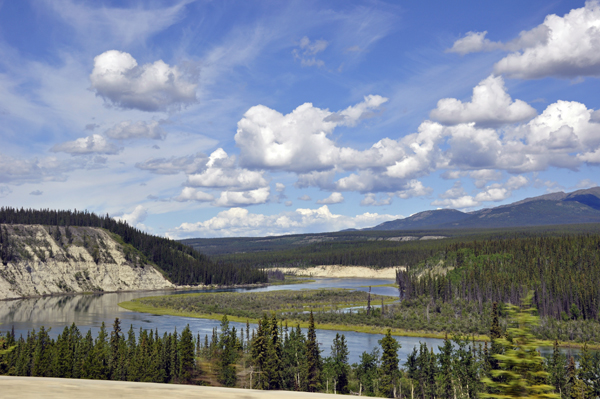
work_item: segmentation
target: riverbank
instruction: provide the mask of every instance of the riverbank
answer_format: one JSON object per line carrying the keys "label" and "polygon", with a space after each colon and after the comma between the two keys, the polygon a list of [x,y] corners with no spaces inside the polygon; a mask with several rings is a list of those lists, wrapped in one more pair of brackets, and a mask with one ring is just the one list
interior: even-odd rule
{"label": "riverbank", "polygon": [[303,268],[292,267],[288,268],[277,268],[284,273],[299,276],[315,277],[338,278],[361,278],[384,279],[396,279],[396,272],[398,269],[405,270],[405,266],[400,266],[388,268],[377,269],[361,266],[324,265],[323,265],[313,267]]}
{"label": "riverbank", "polygon": [[133,382],[51,378],[39,377],[14,377],[0,376],[0,391],[3,399],[36,399],[40,398],[55,399],[73,399],[88,398],[92,399],[117,398],[144,399],[162,399],[167,397],[175,399],[196,398],[207,398],[224,399],[229,398],[272,399],[278,398],[284,395],[292,399],[305,399],[334,398],[331,394],[286,391],[267,391],[244,389],[157,383]]}

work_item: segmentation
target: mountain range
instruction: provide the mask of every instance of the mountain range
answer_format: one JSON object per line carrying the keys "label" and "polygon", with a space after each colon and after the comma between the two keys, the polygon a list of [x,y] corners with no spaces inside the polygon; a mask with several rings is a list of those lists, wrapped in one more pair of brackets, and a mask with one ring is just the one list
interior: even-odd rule
{"label": "mountain range", "polygon": [[560,192],[529,198],[510,204],[468,212],[450,209],[429,210],[412,215],[406,218],[386,222],[366,230],[408,230],[431,229],[520,227],[567,224],[594,223],[600,223],[600,187],[575,191],[570,193]]}

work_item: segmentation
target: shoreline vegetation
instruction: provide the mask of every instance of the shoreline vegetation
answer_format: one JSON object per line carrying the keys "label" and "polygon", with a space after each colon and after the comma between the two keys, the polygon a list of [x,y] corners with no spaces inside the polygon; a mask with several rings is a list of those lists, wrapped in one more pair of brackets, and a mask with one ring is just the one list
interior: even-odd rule
{"label": "shoreline vegetation", "polygon": [[[454,325],[455,329],[444,329],[437,331],[416,328],[412,329],[395,327],[393,321],[388,318],[395,316],[405,319],[413,320],[414,312],[426,311],[433,322],[436,309],[423,309],[417,301],[405,301],[405,306],[391,297],[371,294],[371,310],[368,316],[365,309],[368,305],[368,293],[338,289],[320,290],[280,291],[253,293],[199,293],[137,298],[131,301],[119,303],[120,307],[132,311],[153,314],[219,320],[225,315],[230,321],[244,323],[258,323],[265,314],[275,314],[279,317],[285,318],[290,325],[298,325],[303,328],[309,328],[308,311],[313,311],[317,329],[327,330],[348,331],[373,334],[384,334],[389,328],[391,335],[400,336],[444,339],[448,335],[463,335],[471,341],[490,342],[488,333],[492,317],[492,309],[485,309],[481,315],[474,309],[468,310],[470,303],[463,303],[465,308],[459,311],[466,318],[466,324],[471,324],[470,320],[480,319],[480,325],[475,326],[481,331],[465,331],[455,324],[443,323],[447,325]],[[586,344],[582,342],[556,340],[559,346],[565,348],[581,348]],[[547,339],[539,339],[540,346],[552,347],[555,340]],[[600,350],[600,342],[587,342],[588,349]],[[501,318],[501,324],[506,329],[506,320]],[[362,307],[349,312],[347,308]],[[381,307],[382,298],[384,311],[382,316]],[[288,303],[296,303],[295,307],[290,307]],[[445,312],[453,311],[457,309],[444,309]],[[229,306],[235,303],[235,308]]]}

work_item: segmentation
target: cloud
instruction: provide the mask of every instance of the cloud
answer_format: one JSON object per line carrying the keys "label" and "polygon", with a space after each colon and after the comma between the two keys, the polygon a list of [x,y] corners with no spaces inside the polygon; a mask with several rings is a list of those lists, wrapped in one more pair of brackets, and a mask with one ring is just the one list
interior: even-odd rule
{"label": "cloud", "polygon": [[528,79],[538,79],[551,76],[570,79],[583,76],[600,76],[600,4],[596,1],[588,1],[583,8],[573,9],[562,17],[553,14],[547,16],[542,24],[528,31],[521,32],[519,37],[505,44],[498,42],[492,42],[485,38],[487,32],[470,32],[463,38],[455,42],[453,46],[449,51],[461,54],[480,51],[504,50],[513,52],[494,65],[494,74],[503,74],[511,78]]}
{"label": "cloud", "polygon": [[189,156],[165,158],[152,158],[143,162],[134,164],[136,167],[140,169],[149,171],[156,174],[176,174],[182,172],[190,174],[199,173],[206,169],[206,164],[209,158],[204,154],[198,153]]}
{"label": "cloud", "polygon": [[280,183],[276,183],[276,191],[278,192],[282,192],[284,191],[286,186],[284,184]]}
{"label": "cloud", "polygon": [[127,222],[129,225],[135,227],[145,230],[145,226],[142,223],[146,218],[148,214],[147,209],[142,205],[137,205],[132,212],[128,214],[124,214],[119,217],[114,217],[114,220]]}
{"label": "cloud", "polygon": [[338,192],[333,192],[330,196],[326,198],[321,200],[317,200],[317,204],[336,204],[344,202],[344,198],[342,194]]}
{"label": "cloud", "polygon": [[37,190],[35,190],[29,193],[30,195],[39,196],[43,194],[43,191]]}
{"label": "cloud", "polygon": [[458,181],[454,183],[453,187],[448,190],[439,196],[442,199],[433,201],[431,204],[435,206],[439,206],[448,208],[465,209],[481,206],[482,202],[497,202],[502,201],[512,196],[512,192],[528,185],[530,180],[523,176],[512,176],[503,184],[498,183],[487,186],[481,191],[474,196],[468,195],[463,188],[461,182]]}
{"label": "cloud", "polygon": [[57,159],[56,157],[50,157],[26,159],[22,159],[14,158],[0,153],[0,183],[10,183],[14,184],[33,183],[52,181],[65,181],[67,178],[66,173],[78,169],[83,168],[87,165],[86,161],[79,159],[66,161]]}
{"label": "cloud", "polygon": [[192,201],[205,202],[214,200],[214,196],[210,194],[195,189],[191,187],[185,187],[182,191],[179,196],[175,197],[174,200],[180,202]]}
{"label": "cloud", "polygon": [[138,139],[145,138],[161,140],[165,138],[166,134],[160,125],[160,123],[156,121],[148,122],[140,121],[133,123],[130,121],[124,121],[117,124],[111,128],[105,131],[106,136],[113,139],[125,140],[126,139]]}
{"label": "cloud", "polygon": [[437,108],[431,111],[430,116],[446,125],[474,122],[478,125],[491,126],[520,122],[535,117],[537,113],[535,109],[521,100],[512,100],[506,89],[502,77],[492,75],[479,83],[473,90],[471,102],[464,103],[454,98],[446,98],[438,101]]}
{"label": "cloud", "polygon": [[196,102],[196,83],[176,66],[170,66],[161,60],[140,66],[130,54],[115,50],[111,50],[94,57],[94,67],[90,77],[92,89],[109,104],[125,109],[136,109],[149,112],[166,111],[174,109],[178,109],[182,106]]}
{"label": "cloud", "polygon": [[408,199],[409,198],[426,196],[431,194],[433,190],[432,188],[426,187],[421,183],[423,182],[413,179],[408,181],[402,189],[395,193],[397,197],[404,199]]}
{"label": "cloud", "polygon": [[310,201],[312,200],[311,197],[305,194],[300,197],[297,199],[304,201]]}
{"label": "cloud", "polygon": [[[86,3],[78,3],[68,0],[48,0],[45,2],[68,23],[77,30],[77,37],[93,38],[101,42],[106,46],[106,41],[115,41],[122,45],[126,45],[136,42],[143,42],[149,37],[163,30],[178,21],[183,15],[185,5],[191,1],[181,1],[171,7],[155,8],[147,8],[143,2],[135,7],[130,8],[118,7],[111,8],[104,4]],[[97,7],[88,7],[86,4],[97,5]]]}
{"label": "cloud", "polygon": [[590,179],[583,179],[579,181],[573,188],[580,189],[584,189],[598,186],[598,184]]}
{"label": "cloud", "polygon": [[[264,173],[236,167],[236,159],[234,156],[230,157],[221,147],[210,155],[206,165],[206,169],[200,173],[188,175],[186,185],[194,187],[221,188],[228,188],[234,190],[252,190],[264,187],[268,185],[268,181],[264,178]],[[231,194],[234,197],[238,194]]]}
{"label": "cloud", "polygon": [[56,152],[62,152],[74,155],[102,154],[113,155],[118,153],[123,149],[118,147],[114,144],[108,141],[103,136],[96,134],[90,136],[59,144],[53,146],[49,151]]}
{"label": "cloud", "polygon": [[[366,96],[364,101],[337,114],[325,109],[316,108],[311,103],[305,103],[286,115],[261,105],[250,108],[239,122],[235,140],[240,150],[240,164],[246,168],[282,170],[303,173],[330,169],[337,165],[349,164],[354,166],[359,151],[348,148],[340,148],[328,137],[338,125],[353,125],[388,99],[378,96]],[[366,160],[364,156],[359,161]],[[375,148],[370,152],[377,152]]]}
{"label": "cloud", "polygon": [[465,36],[465,37],[458,40],[454,43],[452,48],[448,49],[447,52],[457,53],[463,55],[475,52],[496,50],[501,48],[501,44],[493,42],[485,38],[488,32],[487,31],[477,32],[469,31]]}
{"label": "cloud", "polygon": [[476,52],[501,50],[510,51],[516,51],[536,46],[541,43],[547,44],[550,32],[550,28],[545,25],[540,25],[529,31],[524,31],[520,32],[519,37],[507,43],[493,42],[486,38],[488,31],[478,32],[468,32],[465,37],[458,40],[454,43],[453,47],[446,51],[456,53],[463,55]]}
{"label": "cloud", "polygon": [[292,206],[293,204],[293,202],[291,201],[287,201],[284,203],[286,207]]}
{"label": "cloud", "polygon": [[230,207],[254,205],[266,203],[269,197],[270,193],[269,187],[264,187],[253,190],[243,191],[223,191],[218,199],[212,205],[223,207]]}
{"label": "cloud", "polygon": [[324,61],[316,58],[315,55],[325,50],[329,43],[322,39],[317,40],[313,42],[305,35],[300,41],[297,48],[292,51],[295,60],[299,60],[302,66],[314,66],[321,67],[324,65]]}
{"label": "cloud", "polygon": [[336,214],[332,214],[326,204],[316,209],[304,209],[300,208],[295,211],[269,215],[251,213],[248,209],[240,208],[233,208],[220,212],[214,217],[203,222],[191,223],[183,223],[178,227],[169,231],[167,235],[172,238],[193,237],[246,236],[262,236],[286,234],[295,234],[325,231],[333,231],[351,228],[360,228],[371,227],[386,221],[397,219],[403,217],[399,215],[382,215],[375,213],[366,213],[354,216],[348,216]]}
{"label": "cloud", "polygon": [[378,95],[369,95],[364,97],[364,101],[353,106],[350,106],[344,110],[331,114],[324,119],[325,122],[337,122],[337,123],[353,127],[360,121],[375,116],[376,114],[374,110],[378,109],[381,105],[388,101],[388,99]]}
{"label": "cloud", "polygon": [[377,195],[373,193],[367,193],[363,199],[360,203],[361,206],[381,206],[390,205],[392,202],[392,196],[389,195],[381,197],[381,195],[377,200]]}

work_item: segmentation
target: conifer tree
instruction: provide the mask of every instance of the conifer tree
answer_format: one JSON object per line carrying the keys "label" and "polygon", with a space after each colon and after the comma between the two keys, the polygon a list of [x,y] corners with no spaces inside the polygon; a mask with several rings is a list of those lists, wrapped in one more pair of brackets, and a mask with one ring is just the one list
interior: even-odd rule
{"label": "conifer tree", "polygon": [[454,388],[452,378],[453,346],[446,333],[443,346],[439,347],[439,355],[438,355],[440,367],[439,378],[439,384],[438,397],[442,399],[452,399],[454,396]]}
{"label": "conifer tree", "polygon": [[348,362],[348,354],[349,354],[344,334],[336,333],[331,349],[331,355],[334,380],[334,393],[348,394],[349,367]]}
{"label": "conifer tree", "polygon": [[322,365],[316,334],[313,313],[311,309],[309,317],[309,325],[307,335],[306,347],[307,365],[307,390],[310,392],[316,392],[320,389],[321,383],[321,377]]}
{"label": "conifer tree", "polygon": [[382,373],[380,389],[383,394],[387,397],[395,397],[396,395],[397,382],[399,375],[398,363],[399,363],[397,350],[402,346],[391,336],[391,330],[387,329],[385,336],[379,342],[382,348],[381,363],[381,373]]}
{"label": "conifer tree", "polygon": [[503,399],[517,397],[544,398],[558,398],[559,395],[551,393],[552,386],[536,383],[537,378],[548,378],[548,373],[544,371],[539,371],[539,366],[543,364],[543,359],[537,350],[537,345],[531,331],[532,327],[538,324],[539,317],[534,315],[534,309],[530,306],[534,292],[530,292],[523,301],[522,309],[518,310],[515,306],[509,306],[509,322],[515,324],[506,331],[510,339],[504,338],[498,339],[498,343],[504,348],[504,354],[493,355],[499,362],[500,369],[491,371],[493,377],[503,377],[503,382],[497,382],[486,377],[481,380],[495,393],[482,393],[483,397]]}
{"label": "conifer tree", "polygon": [[251,388],[262,389],[268,389],[268,382],[266,378],[266,374],[264,372],[267,360],[267,355],[268,337],[267,333],[269,330],[269,322],[265,313],[260,321],[259,319],[257,334],[252,338],[251,351],[252,361],[255,367],[256,378]]}
{"label": "conifer tree", "polygon": [[268,389],[275,390],[281,389],[282,382],[281,373],[281,366],[282,348],[279,334],[277,318],[274,312],[271,318],[268,322],[268,330],[269,330],[267,343],[266,356],[266,360],[263,372],[267,381]]}
{"label": "conifer tree", "polygon": [[193,335],[188,324],[183,330],[178,344],[178,361],[179,373],[178,371],[179,380],[186,383],[191,381],[195,371],[195,363],[194,350]]}

